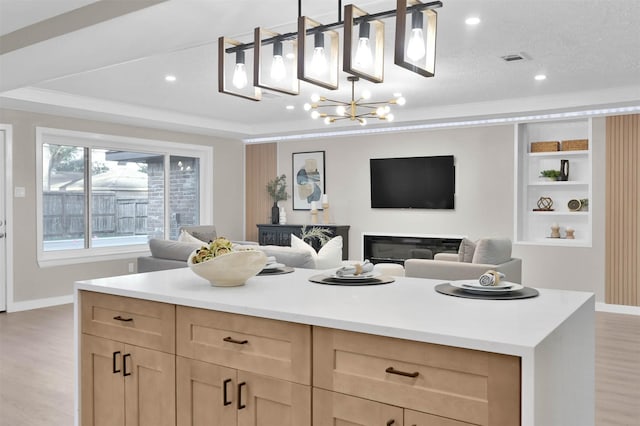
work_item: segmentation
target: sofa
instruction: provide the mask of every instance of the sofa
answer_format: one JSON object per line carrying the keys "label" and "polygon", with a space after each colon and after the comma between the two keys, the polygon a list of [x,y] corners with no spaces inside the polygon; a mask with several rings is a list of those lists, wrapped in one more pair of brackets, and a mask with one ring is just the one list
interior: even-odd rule
{"label": "sofa", "polygon": [[505,274],[504,280],[520,284],[522,280],[522,263],[521,259],[511,257],[511,240],[502,238],[487,238],[473,242],[463,238],[458,253],[439,253],[435,255],[433,260],[421,259],[408,259],[404,261],[405,276],[410,277],[427,278],[452,281],[456,280],[477,279],[488,270],[494,270]]}
{"label": "sofa", "polygon": [[[208,225],[200,225],[180,228],[180,235],[177,240],[149,239],[150,256],[142,256],[137,258],[137,271],[141,273],[187,267],[187,260],[190,254],[207,242],[216,238],[217,234],[214,226]],[[252,248],[261,250],[268,256],[274,256],[277,262],[293,267],[302,268],[315,268],[316,263],[311,253],[307,250],[296,248],[276,246],[260,246],[256,243],[252,242],[239,241],[234,243],[234,248]]]}

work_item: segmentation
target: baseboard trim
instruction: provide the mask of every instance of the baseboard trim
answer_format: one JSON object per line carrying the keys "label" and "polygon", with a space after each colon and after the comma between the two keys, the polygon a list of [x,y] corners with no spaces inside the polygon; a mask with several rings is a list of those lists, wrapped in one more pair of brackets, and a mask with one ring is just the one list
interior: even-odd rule
{"label": "baseboard trim", "polygon": [[605,303],[597,302],[595,307],[596,311],[603,312],[620,314],[635,315],[640,316],[640,306],[634,306],[613,304],[609,304]]}
{"label": "baseboard trim", "polygon": [[7,308],[7,312],[16,312],[29,310],[48,307],[60,305],[73,303],[73,295],[67,295],[63,296],[31,300],[14,302],[8,304]]}

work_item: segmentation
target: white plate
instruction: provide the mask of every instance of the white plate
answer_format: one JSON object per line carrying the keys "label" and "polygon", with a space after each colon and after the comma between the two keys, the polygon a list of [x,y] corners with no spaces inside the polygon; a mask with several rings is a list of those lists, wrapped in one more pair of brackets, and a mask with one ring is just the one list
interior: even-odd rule
{"label": "white plate", "polygon": [[352,280],[363,280],[367,279],[374,278],[381,275],[381,272],[377,271],[373,271],[364,273],[357,275],[346,275],[338,276],[335,271],[326,274],[327,276],[334,279],[345,280],[345,281]]}
{"label": "white plate", "polygon": [[450,284],[455,287],[459,288],[467,292],[484,294],[493,293],[507,293],[523,289],[525,287],[520,284],[508,282],[501,282],[502,286],[496,286],[476,287],[475,285],[471,286],[470,282],[477,283],[477,281],[473,280],[460,280],[458,281],[451,281]]}
{"label": "white plate", "polygon": [[509,289],[515,285],[515,283],[501,280],[497,286],[482,286],[478,280],[457,280],[456,283],[459,283],[465,287],[476,289],[495,289],[493,290],[503,289],[501,290]]}
{"label": "white plate", "polygon": [[276,269],[285,267],[287,265],[280,263],[271,263],[264,266],[263,270]]}

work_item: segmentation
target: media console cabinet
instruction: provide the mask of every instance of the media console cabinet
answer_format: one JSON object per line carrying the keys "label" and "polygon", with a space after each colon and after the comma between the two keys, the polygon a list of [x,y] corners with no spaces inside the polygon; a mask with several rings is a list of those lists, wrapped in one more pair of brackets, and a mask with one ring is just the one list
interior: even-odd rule
{"label": "media console cabinet", "polygon": [[335,424],[413,426],[549,426],[594,426],[594,296],[589,293],[539,289],[539,297],[521,300],[475,300],[446,296],[433,291],[439,281],[403,277],[390,284],[370,286],[328,286],[307,281],[319,271],[299,269],[290,274],[251,277],[243,287],[215,288],[187,268],[83,281],[75,283],[76,347],[79,359],[76,392],[76,425],[88,426],[133,424],[141,426],[233,425],[326,426]]}

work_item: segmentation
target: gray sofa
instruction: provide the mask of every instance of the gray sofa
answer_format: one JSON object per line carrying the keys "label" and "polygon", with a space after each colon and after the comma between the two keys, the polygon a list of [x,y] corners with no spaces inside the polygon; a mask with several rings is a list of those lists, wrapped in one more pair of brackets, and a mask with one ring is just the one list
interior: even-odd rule
{"label": "gray sofa", "polygon": [[[159,239],[151,239],[148,244],[152,256],[142,256],[137,259],[137,272],[148,272],[187,267],[187,261],[188,257],[193,250],[200,248],[201,244]],[[262,246],[244,243],[236,245],[237,248],[250,247],[263,251],[266,255],[275,257],[276,262],[282,263],[288,266],[300,268],[315,268],[315,261],[312,256],[308,251],[278,246]]]}

